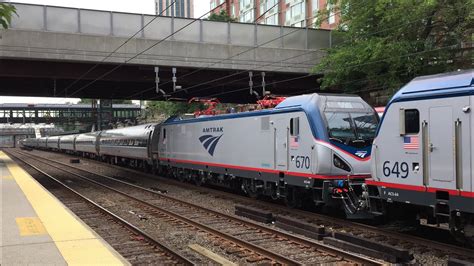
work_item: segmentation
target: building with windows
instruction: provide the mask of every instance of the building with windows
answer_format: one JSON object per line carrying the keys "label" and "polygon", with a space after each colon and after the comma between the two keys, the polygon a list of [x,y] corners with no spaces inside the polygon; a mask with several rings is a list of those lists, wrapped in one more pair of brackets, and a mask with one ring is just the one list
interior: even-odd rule
{"label": "building with windows", "polygon": [[180,17],[193,18],[194,16],[194,0],[176,0],[175,4],[166,10],[166,9],[169,5],[173,3],[173,0],[155,0],[155,4],[156,12],[157,15],[169,16]]}
{"label": "building with windows", "polygon": [[316,25],[316,17],[320,9],[329,8],[327,0],[210,0],[210,8],[212,13],[220,13],[223,9],[232,17],[236,18],[238,22],[251,23],[274,25],[330,29],[334,29],[340,21],[340,17],[338,12],[330,12],[327,17],[320,25]]}

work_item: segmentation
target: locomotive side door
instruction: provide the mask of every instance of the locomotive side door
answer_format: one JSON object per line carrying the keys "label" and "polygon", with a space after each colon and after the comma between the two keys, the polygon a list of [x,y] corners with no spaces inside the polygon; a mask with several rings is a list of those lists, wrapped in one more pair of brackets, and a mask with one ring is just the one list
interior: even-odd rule
{"label": "locomotive side door", "polygon": [[446,99],[443,104],[429,108],[429,116],[428,129],[429,135],[426,150],[428,154],[429,164],[429,178],[428,187],[450,189],[460,189],[462,185],[463,169],[466,164],[463,154],[463,147],[467,146],[467,142],[466,136],[469,136],[469,115],[462,111],[462,107],[469,106],[469,97],[450,98],[446,106]]}
{"label": "locomotive side door", "polygon": [[451,106],[442,106],[440,107],[435,107],[429,108],[429,140],[428,144],[429,158],[429,171],[430,181],[428,186],[451,188],[451,184],[454,180],[455,164],[453,150],[454,126],[451,122],[453,119],[453,111]]}
{"label": "locomotive side door", "polygon": [[276,170],[284,171],[288,170],[288,147],[289,119],[276,119],[273,124],[274,130],[274,166]]}

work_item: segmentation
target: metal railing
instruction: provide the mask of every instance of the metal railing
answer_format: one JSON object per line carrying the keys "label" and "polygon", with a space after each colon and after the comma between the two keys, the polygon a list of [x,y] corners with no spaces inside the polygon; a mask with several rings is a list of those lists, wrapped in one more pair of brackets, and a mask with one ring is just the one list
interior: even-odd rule
{"label": "metal railing", "polygon": [[[16,7],[18,16],[13,16],[11,29],[24,30],[30,30],[104,36],[129,37],[133,35],[156,16],[150,15],[104,11],[18,3],[11,3]],[[274,48],[303,49],[314,50],[331,47],[331,32],[326,30],[303,28],[296,30],[297,28],[256,24],[220,22],[205,20],[199,20],[172,36],[169,40],[174,41],[243,46],[255,46],[276,39],[261,47]],[[143,30],[137,37],[147,39],[162,39],[189,23],[193,19],[161,16]]]}

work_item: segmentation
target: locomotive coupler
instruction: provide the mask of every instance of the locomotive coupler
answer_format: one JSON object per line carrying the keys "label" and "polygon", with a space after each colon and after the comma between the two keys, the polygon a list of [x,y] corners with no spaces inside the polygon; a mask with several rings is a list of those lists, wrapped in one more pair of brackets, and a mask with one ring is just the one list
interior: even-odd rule
{"label": "locomotive coupler", "polygon": [[367,211],[369,206],[368,195],[368,191],[367,186],[363,183],[354,183],[348,179],[346,180],[338,180],[334,183],[334,187],[332,189],[332,195],[334,199],[340,200],[348,218],[359,219],[365,219],[370,216]]}

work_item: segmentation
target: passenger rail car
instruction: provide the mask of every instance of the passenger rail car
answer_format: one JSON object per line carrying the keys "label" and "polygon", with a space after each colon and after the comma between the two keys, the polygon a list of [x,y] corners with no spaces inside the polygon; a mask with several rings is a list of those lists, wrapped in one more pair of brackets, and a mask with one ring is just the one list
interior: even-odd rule
{"label": "passenger rail car", "polygon": [[20,141],[20,142],[22,146],[32,148],[37,148],[38,146],[38,139],[36,138],[27,138]]}
{"label": "passenger rail car", "polygon": [[151,158],[151,139],[154,127],[153,123],[142,125],[118,129],[106,130],[101,132],[99,138],[99,151],[100,157],[104,160],[115,163],[122,162],[134,167],[149,168],[153,165]]}
{"label": "passenger rail car", "polygon": [[75,150],[75,140],[78,135],[65,135],[60,137],[59,146],[60,150],[64,152],[71,153]]}
{"label": "passenger rail car", "polygon": [[86,133],[77,135],[74,142],[75,152],[82,155],[82,156],[87,157],[94,158],[98,156],[99,152],[99,143],[98,139],[100,134],[100,132],[92,132],[90,133]]}
{"label": "passenger rail car", "polygon": [[46,146],[48,149],[55,150],[59,150],[59,145],[60,137],[58,136],[52,136],[50,137],[46,137]]}
{"label": "passenger rail car", "polygon": [[47,149],[47,137],[40,137],[42,138],[38,138],[37,145],[38,148],[43,149]]}
{"label": "passenger rail car", "polygon": [[224,185],[241,189],[251,195],[268,195],[275,199],[283,199],[292,205],[298,205],[306,201],[313,202],[317,205],[344,205],[348,215],[354,215],[362,206],[358,198],[362,193],[362,184],[370,173],[370,164],[371,146],[378,123],[378,117],[373,108],[357,96],[341,96],[317,94],[289,97],[273,109],[184,120],[176,119],[169,119],[159,126],[158,156],[160,171],[168,173],[177,178]]}
{"label": "passenger rail car", "polygon": [[472,111],[474,101],[473,70],[416,78],[401,89],[391,100],[387,106],[375,139],[372,152],[372,179],[366,181],[370,188],[371,206],[373,211],[382,213],[393,210],[397,207],[407,214],[410,210],[421,218],[425,218],[431,224],[448,223],[452,231],[473,241],[474,237],[474,168],[474,141],[473,134],[474,118]]}

